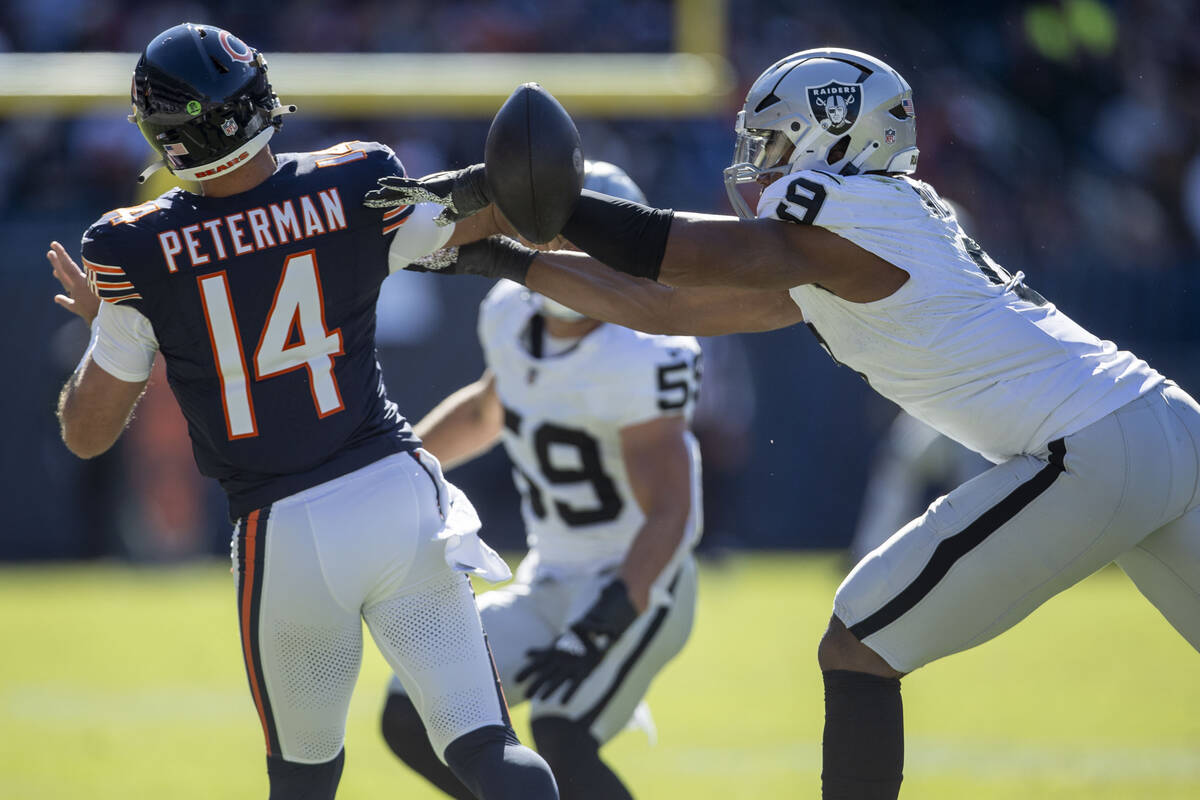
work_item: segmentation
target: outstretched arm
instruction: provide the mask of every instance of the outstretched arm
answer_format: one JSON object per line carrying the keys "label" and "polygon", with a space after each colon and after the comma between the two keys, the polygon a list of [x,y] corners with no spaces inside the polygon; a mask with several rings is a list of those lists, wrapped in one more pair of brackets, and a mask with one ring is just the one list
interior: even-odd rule
{"label": "outstretched arm", "polygon": [[[564,238],[617,271],[677,286],[719,286],[782,291],[799,285],[817,283],[834,294],[852,302],[870,302],[889,296],[908,280],[908,273],[823,227],[770,219],[742,220],[738,218],[658,209],[585,190],[561,233]],[[368,194],[367,205],[433,201],[445,206],[453,218],[469,223],[439,246],[465,245],[498,233],[511,233],[494,205],[488,206],[486,197],[466,190],[476,184],[461,176],[483,176],[480,165],[455,173],[444,173],[420,179],[388,178],[385,187]],[[468,206],[446,193],[456,186],[474,199]]]}
{"label": "outstretched arm", "polygon": [[733,217],[661,210],[584,191],[562,233],[567,239],[602,262],[622,272],[679,286],[731,286],[749,289],[786,290],[799,285],[817,283],[834,294],[852,302],[868,302],[888,296],[907,281],[907,273],[823,227],[771,219],[743,220]]}
{"label": "outstretched arm", "polygon": [[720,287],[676,288],[623,274],[608,268],[583,253],[558,251],[537,254],[524,281],[529,288],[565,304],[590,317],[651,333],[710,336],[739,332],[761,332],[789,326],[802,321],[800,310],[786,292]]}

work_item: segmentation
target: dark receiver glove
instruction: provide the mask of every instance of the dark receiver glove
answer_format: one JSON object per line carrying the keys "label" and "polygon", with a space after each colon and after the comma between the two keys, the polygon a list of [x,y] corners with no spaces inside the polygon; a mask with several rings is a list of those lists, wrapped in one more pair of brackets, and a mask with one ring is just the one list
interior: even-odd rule
{"label": "dark receiver glove", "polygon": [[518,682],[531,680],[526,690],[529,698],[547,699],[561,687],[566,687],[561,700],[564,704],[569,702],[583,682],[603,659],[606,653],[638,616],[623,580],[616,579],[605,586],[597,600],[587,612],[547,648],[527,650],[527,663],[515,677]]}
{"label": "dark receiver glove", "polygon": [[363,205],[371,208],[386,209],[429,202],[445,207],[435,220],[438,225],[444,226],[470,216],[490,204],[483,164],[476,164],[460,170],[439,172],[419,178],[390,175],[379,179],[379,188],[370,191],[364,196]]}
{"label": "dark receiver glove", "polygon": [[503,236],[494,236],[469,244],[445,248],[437,251],[405,267],[405,270],[417,272],[434,272],[450,275],[469,274],[494,279],[506,278],[524,285],[527,272],[538,252]]}

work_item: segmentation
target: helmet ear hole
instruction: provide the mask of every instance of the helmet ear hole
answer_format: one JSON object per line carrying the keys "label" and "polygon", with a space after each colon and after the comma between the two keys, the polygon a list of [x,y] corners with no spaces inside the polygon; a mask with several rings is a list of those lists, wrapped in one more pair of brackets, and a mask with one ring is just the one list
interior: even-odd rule
{"label": "helmet ear hole", "polygon": [[834,144],[829,150],[827,154],[826,160],[829,165],[833,165],[845,158],[851,139],[850,135],[845,135]]}

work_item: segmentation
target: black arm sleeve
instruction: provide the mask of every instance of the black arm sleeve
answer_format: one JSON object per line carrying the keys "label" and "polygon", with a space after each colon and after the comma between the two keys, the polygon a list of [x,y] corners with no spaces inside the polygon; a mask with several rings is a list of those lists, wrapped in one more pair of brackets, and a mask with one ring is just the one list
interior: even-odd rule
{"label": "black arm sleeve", "polygon": [[620,199],[584,189],[575,210],[563,228],[562,235],[577,247],[613,269],[635,276],[657,280],[661,267],[674,214],[673,210],[652,208],[641,204]]}

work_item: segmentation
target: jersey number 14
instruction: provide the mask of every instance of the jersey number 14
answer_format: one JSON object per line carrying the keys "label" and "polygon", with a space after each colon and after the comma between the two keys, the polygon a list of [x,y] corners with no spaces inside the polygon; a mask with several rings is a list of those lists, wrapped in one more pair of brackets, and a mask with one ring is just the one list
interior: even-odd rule
{"label": "jersey number 14", "polygon": [[[310,250],[287,257],[267,318],[252,359],[254,381],[261,381],[301,368],[307,369],[312,398],[318,417],[322,418],[340,411],[344,406],[333,371],[333,358],[343,353],[340,329],[328,330],[324,317],[323,297],[315,251]],[[198,278],[200,294],[220,383],[228,435],[231,440],[256,436],[258,431],[246,362],[226,273],[221,271]]]}

